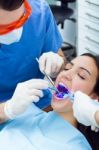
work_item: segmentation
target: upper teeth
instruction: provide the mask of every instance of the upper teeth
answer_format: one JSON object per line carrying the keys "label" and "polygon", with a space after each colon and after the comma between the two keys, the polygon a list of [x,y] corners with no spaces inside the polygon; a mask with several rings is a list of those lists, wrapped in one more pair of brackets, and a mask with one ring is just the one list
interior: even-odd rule
{"label": "upper teeth", "polygon": [[64,86],[66,89],[67,87],[63,84],[65,83],[60,82],[57,84]]}

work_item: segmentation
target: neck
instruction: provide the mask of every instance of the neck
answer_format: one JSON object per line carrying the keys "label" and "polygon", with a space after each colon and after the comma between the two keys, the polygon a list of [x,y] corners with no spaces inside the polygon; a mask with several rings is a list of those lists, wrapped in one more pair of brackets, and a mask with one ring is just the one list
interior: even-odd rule
{"label": "neck", "polygon": [[77,128],[77,121],[76,120],[73,116],[73,111],[68,111],[70,112],[60,112],[58,113],[63,119],[67,121],[76,128]]}

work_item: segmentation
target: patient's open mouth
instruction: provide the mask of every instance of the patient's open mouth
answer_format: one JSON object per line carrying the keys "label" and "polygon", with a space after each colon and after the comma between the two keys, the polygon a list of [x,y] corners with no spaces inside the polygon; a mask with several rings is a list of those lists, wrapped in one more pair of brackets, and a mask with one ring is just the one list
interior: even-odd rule
{"label": "patient's open mouth", "polygon": [[55,96],[60,99],[64,99],[64,98],[68,97],[68,95],[70,92],[68,88],[62,83],[59,83],[57,87],[57,88],[59,92],[57,92],[56,91]]}

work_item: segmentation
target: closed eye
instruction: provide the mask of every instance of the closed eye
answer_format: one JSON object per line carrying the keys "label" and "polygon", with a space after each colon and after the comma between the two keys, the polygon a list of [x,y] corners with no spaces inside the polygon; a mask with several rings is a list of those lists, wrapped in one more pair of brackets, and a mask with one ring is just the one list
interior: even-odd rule
{"label": "closed eye", "polygon": [[64,68],[65,71],[66,69],[66,71],[70,69]]}
{"label": "closed eye", "polygon": [[85,77],[84,77],[79,74],[77,75],[83,80],[85,80]]}

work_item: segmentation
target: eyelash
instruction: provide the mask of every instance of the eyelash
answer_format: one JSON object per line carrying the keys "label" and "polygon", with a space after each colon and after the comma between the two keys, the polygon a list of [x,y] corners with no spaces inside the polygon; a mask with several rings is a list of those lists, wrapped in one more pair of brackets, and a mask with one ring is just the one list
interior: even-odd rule
{"label": "eyelash", "polygon": [[65,69],[63,70],[67,70],[66,71],[70,69],[63,68]]}
{"label": "eyelash", "polygon": [[77,75],[83,80],[85,80],[84,76],[83,78],[80,74]]}
{"label": "eyelash", "polygon": [[[83,78],[78,72],[78,76],[83,80],[85,80],[84,76]],[[66,71],[70,69],[63,68],[65,69],[63,70],[67,70]]]}

